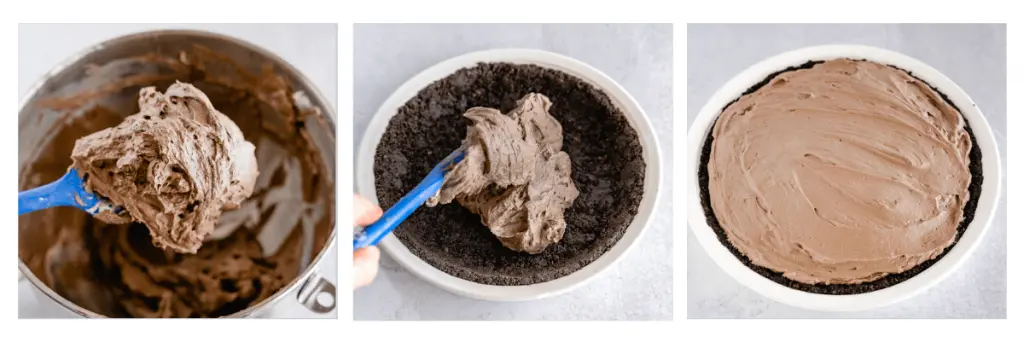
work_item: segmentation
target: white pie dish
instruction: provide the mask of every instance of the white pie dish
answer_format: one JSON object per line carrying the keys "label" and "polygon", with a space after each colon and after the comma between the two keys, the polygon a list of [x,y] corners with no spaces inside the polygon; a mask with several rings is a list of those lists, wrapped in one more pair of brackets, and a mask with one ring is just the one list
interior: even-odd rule
{"label": "white pie dish", "polygon": [[[724,84],[702,107],[688,133],[687,177],[688,187],[688,222],[696,238],[716,264],[737,281],[755,292],[782,303],[807,309],[827,311],[858,311],[884,306],[905,300],[923,292],[941,281],[963,264],[980,243],[994,216],[1001,188],[1001,162],[992,129],[977,106],[965,92],[947,77],[935,69],[918,60],[895,52],[873,47],[853,45],[825,45],[804,48],[776,55],[751,66]],[[982,155],[982,186],[975,215],[962,236],[947,254],[922,272],[898,284],[868,293],[844,295],[815,294],[794,289],[777,283],[762,276],[746,266],[724,246],[707,222],[700,198],[700,184],[698,178],[699,161],[706,137],[723,108],[752,86],[760,82],[773,73],[811,61],[831,60],[839,58],[862,59],[895,66],[909,72],[937,89],[958,107],[970,126]]]}
{"label": "white pie dish", "polygon": [[424,88],[435,81],[445,78],[460,69],[474,66],[479,63],[498,62],[535,65],[563,72],[581,79],[602,90],[623,114],[638,136],[646,166],[642,198],[636,214],[622,236],[613,247],[589,264],[570,274],[554,280],[530,285],[516,286],[501,286],[481,284],[452,276],[432,266],[415,255],[393,234],[385,237],[379,246],[407,270],[434,285],[461,296],[492,301],[520,301],[540,299],[564,293],[580,287],[614,265],[638,242],[652,218],[660,193],[662,162],[660,149],[652,126],[639,104],[619,85],[610,78],[593,67],[574,59],[546,51],[523,49],[497,49],[469,53],[439,63],[418,74],[398,88],[381,106],[370,122],[358,150],[355,168],[356,192],[377,203],[373,164],[376,150],[389,122],[397,110]]}

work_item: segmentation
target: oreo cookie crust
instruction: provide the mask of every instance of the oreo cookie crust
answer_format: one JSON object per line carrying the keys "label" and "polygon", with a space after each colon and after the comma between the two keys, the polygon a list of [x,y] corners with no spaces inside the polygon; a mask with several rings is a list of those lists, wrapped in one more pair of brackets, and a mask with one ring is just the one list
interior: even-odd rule
{"label": "oreo cookie crust", "polygon": [[547,95],[553,103],[550,112],[562,125],[564,136],[563,151],[569,154],[572,162],[572,178],[581,194],[565,213],[567,227],[562,240],[536,255],[512,251],[504,247],[481,222],[480,218],[456,203],[431,208],[423,207],[408,217],[393,233],[415,255],[434,267],[458,278],[489,285],[526,285],[549,281],[568,275],[594,261],[618,242],[636,214],[642,197],[646,166],[639,138],[621,111],[615,107],[607,95],[581,79],[562,72],[534,65],[501,63],[482,63],[472,67],[462,69],[429,85],[401,107],[391,119],[375,153],[374,173],[377,196],[382,207],[388,208],[414,187],[442,159],[461,145],[469,120],[461,116],[470,108],[479,106],[495,108],[505,112],[514,108],[517,100],[532,92]]}
{"label": "oreo cookie crust", "polygon": [[[753,264],[750,259],[737,250],[729,241],[727,236],[714,213],[710,203],[708,166],[713,139],[713,130],[709,130],[702,148],[698,173],[701,205],[707,222],[723,245],[746,266],[762,276],[782,285],[801,291],[820,294],[845,295],[871,292],[898,284],[915,276],[930,267],[947,254],[959,241],[968,226],[973,220],[975,214],[983,180],[981,152],[969,123],[965,118],[965,128],[972,143],[972,147],[969,153],[970,163],[968,167],[972,177],[968,190],[970,197],[964,207],[963,218],[958,226],[955,241],[935,258],[924,262],[904,272],[889,275],[873,281],[857,284],[808,284],[795,281],[785,277],[779,272]],[[772,74],[748,89],[738,97],[723,107],[723,111],[740,98],[756,91],[771,82],[775,77],[790,71],[810,68],[824,61],[810,61],[801,65],[785,69]],[[941,98],[963,115],[961,110],[943,93],[923,80],[904,69],[889,65],[889,67],[901,70],[925,84],[941,96]]]}

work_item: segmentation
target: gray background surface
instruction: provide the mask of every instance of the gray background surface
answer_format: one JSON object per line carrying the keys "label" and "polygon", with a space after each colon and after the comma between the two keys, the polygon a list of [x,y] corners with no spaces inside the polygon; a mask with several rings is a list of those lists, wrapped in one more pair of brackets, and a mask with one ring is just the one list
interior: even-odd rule
{"label": "gray background surface", "polygon": [[[812,45],[848,43],[870,45],[903,53],[927,63],[949,77],[972,97],[993,127],[1006,176],[1006,25],[925,24],[919,25],[744,25],[690,24],[688,28],[687,124],[688,128],[708,98],[729,79],[756,62],[782,52]],[[846,317],[875,318],[1006,318],[1006,190],[1004,181],[995,219],[980,246],[961,268],[935,287],[915,298],[884,308],[850,314],[835,314],[802,310],[772,301],[742,286],[722,271],[707,255],[692,233],[688,230],[687,312],[689,318],[823,318]]]}
{"label": "gray background surface", "polygon": [[[19,28],[18,49],[19,73],[19,98],[23,98],[31,86],[56,65],[94,44],[113,38],[135,32],[168,28],[203,30],[229,35],[265,48],[290,63],[311,80],[328,101],[337,109],[338,85],[337,46],[338,30],[336,24],[21,24]],[[31,284],[26,280],[19,280],[19,318],[57,318],[60,312],[48,303],[40,303],[31,293]],[[326,315],[316,315],[296,304],[274,312],[275,317],[300,318],[337,318],[337,309]],[[321,269],[327,279],[337,280],[337,249],[333,248],[325,257]]]}
{"label": "gray background surface", "polygon": [[[403,83],[419,72],[446,59],[474,51],[495,48],[536,48],[566,55],[587,63],[607,74],[632,94],[644,109],[655,128],[665,158],[662,189],[671,189],[672,179],[672,25],[516,25],[356,24],[354,30],[354,144],[356,149],[371,118],[385,99]],[[463,298],[431,285],[408,272],[386,255],[382,258],[380,274],[373,284],[354,292],[354,317],[358,320],[630,320],[663,320],[672,318],[673,283],[671,194],[666,193],[655,212],[653,221],[638,245],[615,266],[586,286],[557,297],[524,303],[496,303]]]}

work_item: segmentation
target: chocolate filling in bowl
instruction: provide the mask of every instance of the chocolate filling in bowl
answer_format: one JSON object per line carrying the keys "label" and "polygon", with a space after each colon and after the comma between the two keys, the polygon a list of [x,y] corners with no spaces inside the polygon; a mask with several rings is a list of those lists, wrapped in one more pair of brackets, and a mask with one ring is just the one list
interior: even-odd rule
{"label": "chocolate filling in bowl", "polygon": [[533,65],[501,63],[481,63],[476,66],[462,69],[429,85],[401,107],[390,120],[376,151],[373,167],[377,196],[382,207],[389,208],[415,186],[442,159],[462,144],[469,121],[462,115],[472,107],[490,107],[506,112],[516,107],[516,101],[529,93],[540,93],[550,98],[552,105],[550,112],[562,125],[564,136],[563,149],[572,161],[572,178],[579,191],[579,196],[565,212],[567,227],[562,239],[536,255],[513,251],[503,246],[477,216],[456,203],[420,209],[407,218],[393,233],[415,255],[434,267],[456,277],[483,284],[512,286],[533,284],[553,280],[574,272],[594,261],[617,243],[637,213],[642,196],[646,165],[637,133],[605,93],[580,79],[562,72]]}
{"label": "chocolate filling in bowl", "polygon": [[[715,128],[721,118],[717,118],[703,144],[698,172],[698,183],[700,187],[700,198],[707,222],[723,245],[746,266],[762,276],[782,285],[798,290],[814,293],[839,295],[865,293],[893,286],[913,277],[934,264],[949,252],[963,234],[975,216],[983,180],[980,149],[969,124],[964,117],[964,128],[972,146],[967,153],[969,163],[967,167],[971,177],[967,190],[969,198],[963,205],[962,218],[956,226],[956,231],[952,243],[941,250],[935,256],[901,272],[889,273],[871,280],[857,283],[840,283],[820,282],[812,284],[794,280],[778,271],[756,264],[734,245],[713,209],[710,188],[709,165],[711,161]],[[827,61],[810,61],[805,64],[785,69],[772,74],[748,89],[739,97],[722,108],[723,113],[745,96],[754,93],[773,82],[780,75],[799,70],[810,69]],[[905,73],[913,79],[907,82],[917,81],[931,89],[962,118],[961,110],[943,93],[906,70],[890,65],[889,67]]]}
{"label": "chocolate filling in bowl", "polygon": [[52,182],[68,171],[76,139],[118,124],[128,115],[137,113],[141,87],[153,86],[162,91],[176,81],[190,82],[206,94],[215,108],[229,117],[255,146],[259,172],[253,194],[236,209],[225,212],[218,223],[232,232],[221,239],[207,239],[196,254],[171,252],[154,246],[147,227],[139,223],[119,225],[105,223],[79,210],[65,207],[48,209],[19,216],[19,256],[26,274],[37,286],[50,288],[53,299],[70,308],[68,300],[79,307],[72,310],[85,316],[132,317],[213,317],[247,314],[293,287],[327,248],[334,229],[333,128],[293,79],[255,52],[212,35],[170,32],[141,34],[111,41],[51,77],[23,108],[19,130],[19,188],[24,190]]}

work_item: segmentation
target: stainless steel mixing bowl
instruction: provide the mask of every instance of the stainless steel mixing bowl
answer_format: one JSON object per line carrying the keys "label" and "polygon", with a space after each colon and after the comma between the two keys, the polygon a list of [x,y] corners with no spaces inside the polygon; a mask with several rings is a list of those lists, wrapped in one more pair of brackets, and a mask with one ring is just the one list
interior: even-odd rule
{"label": "stainless steel mixing bowl", "polygon": [[[324,184],[335,184],[336,177],[334,168],[336,155],[334,109],[310,81],[291,65],[269,51],[235,38],[201,31],[177,30],[159,30],[128,35],[97,44],[70,58],[47,74],[33,87],[22,102],[19,115],[19,169],[24,171],[29,162],[36,158],[37,150],[48,138],[48,131],[66,114],[34,105],[39,101],[56,96],[61,97],[99,87],[108,82],[110,77],[96,77],[87,71],[97,65],[105,65],[154,52],[177,58],[180,51],[186,51],[198,44],[232,60],[241,67],[257,75],[265,63],[273,65],[275,71],[289,81],[296,92],[301,92],[318,114],[306,117],[305,126],[329,171]],[[320,267],[325,261],[324,257],[336,243],[336,222],[331,222],[330,231],[303,235],[303,246],[309,246],[302,261],[303,268],[296,279],[270,297],[228,317],[279,317],[287,307],[303,306],[314,313],[327,314],[334,312],[336,300],[336,286],[321,275]],[[23,278],[19,281],[29,281],[33,286],[33,292],[44,305],[55,306],[67,317],[105,317],[100,314],[83,308],[58,294],[38,278],[19,257],[19,267]],[[129,113],[135,104],[139,85],[98,98],[104,106]],[[115,77],[132,77],[131,73],[162,72],[146,66],[124,67],[125,73]],[[328,235],[326,242],[319,250],[312,250],[314,236]],[[328,304],[318,300],[329,295]]]}

